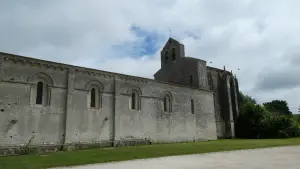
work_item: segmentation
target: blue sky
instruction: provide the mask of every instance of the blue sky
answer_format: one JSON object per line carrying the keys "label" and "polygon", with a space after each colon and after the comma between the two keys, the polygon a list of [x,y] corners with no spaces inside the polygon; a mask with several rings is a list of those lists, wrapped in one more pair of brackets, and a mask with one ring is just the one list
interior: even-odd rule
{"label": "blue sky", "polygon": [[168,37],[166,37],[162,34],[159,34],[158,32],[151,30],[144,29],[139,26],[135,25],[131,25],[128,30],[136,37],[135,41],[126,41],[119,44],[113,46],[112,49],[118,51],[119,54],[125,56],[123,55],[129,56],[134,58],[138,57],[149,56],[153,56],[161,47]]}
{"label": "blue sky", "polygon": [[[112,46],[113,50],[119,51],[118,53],[122,55],[126,55],[132,57],[141,57],[146,55],[147,56],[152,56],[162,48],[169,37],[172,36],[172,31],[170,28],[169,33],[170,31],[169,36],[153,30],[148,30],[137,25],[132,24],[129,29],[132,34],[136,37],[135,41],[128,41]],[[184,36],[189,37],[195,40],[199,40],[201,38],[199,30],[186,30],[183,32]],[[177,36],[175,35],[173,34],[173,36]]]}
{"label": "blue sky", "polygon": [[136,37],[141,38],[141,41],[138,42],[138,44],[136,44],[133,55],[139,56],[148,55],[153,55],[160,47],[159,45],[161,41],[162,43],[163,37],[163,36],[158,33],[158,32],[146,30],[138,26],[134,25],[132,25],[130,29],[135,35]]}

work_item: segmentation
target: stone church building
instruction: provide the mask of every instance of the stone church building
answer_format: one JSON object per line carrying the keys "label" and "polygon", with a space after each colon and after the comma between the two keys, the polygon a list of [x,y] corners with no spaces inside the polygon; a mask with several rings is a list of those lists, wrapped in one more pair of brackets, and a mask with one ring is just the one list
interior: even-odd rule
{"label": "stone church building", "polygon": [[206,61],[185,56],[184,45],[170,37],[161,52],[161,68],[153,75],[156,80],[69,65],[20,56],[0,52],[0,147],[17,146],[30,142],[35,145],[63,145],[73,143],[85,143],[108,142],[114,144],[118,142],[134,140],[149,140],[153,142],[173,142],[203,140],[211,140],[234,137],[234,120],[238,113],[238,106],[237,102],[238,90],[237,79],[229,71],[206,66]]}

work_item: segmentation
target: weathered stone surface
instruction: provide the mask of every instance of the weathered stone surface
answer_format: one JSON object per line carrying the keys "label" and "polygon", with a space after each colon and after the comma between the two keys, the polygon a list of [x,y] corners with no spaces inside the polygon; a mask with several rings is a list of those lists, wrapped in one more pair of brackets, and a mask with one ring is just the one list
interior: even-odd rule
{"label": "weathered stone surface", "polygon": [[[160,81],[138,77],[56,63],[4,53],[0,53],[0,146],[18,146],[30,142],[31,145],[51,144],[58,145],[64,145],[74,143],[92,143],[104,141],[108,141],[115,144],[119,144],[120,140],[148,140],[145,142],[175,142],[201,140],[214,140],[218,137],[233,136],[232,127],[227,124],[233,122],[233,110],[231,102],[237,100],[231,97],[236,95],[231,88],[235,84],[223,79],[228,79],[232,75],[224,71],[207,67],[205,61],[192,58],[185,58],[184,53],[184,48],[183,44],[177,44],[174,51],[181,57],[175,57],[176,64],[168,63],[155,76]],[[91,89],[95,90],[95,106],[91,106]],[[168,97],[168,110],[164,110],[164,97]],[[42,83],[42,94],[38,98],[38,85]],[[133,103],[138,109],[131,109]],[[213,74],[208,79],[208,73]],[[131,93],[135,93],[134,100]],[[194,76],[191,82],[190,75]],[[193,113],[191,100],[193,100]],[[40,98],[42,102],[38,103]]]}

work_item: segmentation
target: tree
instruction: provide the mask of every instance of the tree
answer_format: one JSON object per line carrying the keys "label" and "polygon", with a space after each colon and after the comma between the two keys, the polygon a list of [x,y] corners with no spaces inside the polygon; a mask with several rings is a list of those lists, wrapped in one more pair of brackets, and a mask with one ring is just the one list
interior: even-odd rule
{"label": "tree", "polygon": [[236,137],[241,138],[258,138],[262,129],[261,122],[265,117],[266,116],[268,115],[265,109],[261,105],[255,104],[252,102],[247,102],[244,106],[243,104],[243,108],[237,118],[235,125],[235,131]]}
{"label": "tree", "polygon": [[244,109],[242,108],[249,103],[250,104],[256,105],[257,104],[256,100],[251,97],[251,96],[246,95],[239,91],[238,101],[238,105],[240,109]]}
{"label": "tree", "polygon": [[289,109],[287,102],[283,100],[272,100],[274,101],[263,103],[263,105],[264,107],[273,114],[276,115],[291,115],[292,113]]}
{"label": "tree", "polygon": [[277,138],[300,137],[300,116],[296,117],[295,115],[290,115],[292,114],[289,110],[287,102],[282,100],[274,100],[270,102],[263,103],[263,105],[257,104],[255,100],[249,96],[243,94],[243,93],[239,92],[239,98],[240,112],[235,122],[235,131],[236,137],[241,138]]}

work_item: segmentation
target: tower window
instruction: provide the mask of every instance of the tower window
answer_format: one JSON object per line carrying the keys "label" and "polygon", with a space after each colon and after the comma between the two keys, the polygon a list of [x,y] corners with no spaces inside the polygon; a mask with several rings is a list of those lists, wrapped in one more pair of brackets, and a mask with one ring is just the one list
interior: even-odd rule
{"label": "tower window", "polygon": [[169,53],[168,52],[167,50],[165,53],[165,63],[167,63]]}
{"label": "tower window", "polygon": [[194,76],[190,75],[190,80],[189,78],[190,82],[189,80],[191,86],[193,83],[193,77]]}
{"label": "tower window", "polygon": [[89,96],[91,96],[90,100],[91,98],[90,102],[90,106],[91,108],[95,108],[96,106],[96,92],[95,88],[92,88],[91,91],[91,95]]}
{"label": "tower window", "polygon": [[172,60],[175,60],[176,58],[175,48],[172,48]]}
{"label": "tower window", "polygon": [[42,104],[43,96],[43,83],[39,81],[37,84],[37,89],[36,100],[36,104]]}

